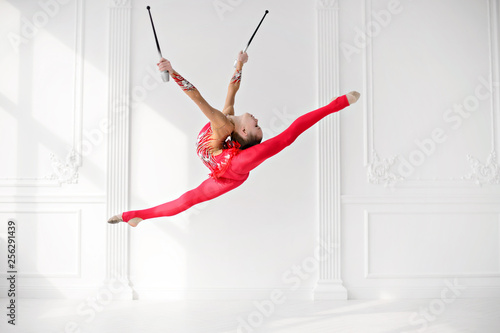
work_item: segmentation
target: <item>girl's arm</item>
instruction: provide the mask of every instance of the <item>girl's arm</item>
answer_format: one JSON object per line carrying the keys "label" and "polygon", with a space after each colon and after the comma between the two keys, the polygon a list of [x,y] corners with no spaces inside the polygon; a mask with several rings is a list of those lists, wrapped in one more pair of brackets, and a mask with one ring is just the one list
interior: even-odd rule
{"label": "girl's arm", "polygon": [[169,61],[163,58],[162,58],[159,64],[158,62],[159,70],[162,71],[167,70],[175,81],[182,89],[196,104],[209,120],[211,123],[213,131],[221,128],[226,125],[232,124],[222,112],[214,108],[205,100],[197,89],[197,88],[184,78],[177,72],[173,69]]}
{"label": "girl's arm", "polygon": [[235,96],[240,86],[242,72],[243,64],[248,61],[248,57],[247,53],[240,51],[237,62],[236,69],[228,87],[228,91],[225,103],[223,110],[223,114],[228,115],[234,115],[234,110]]}

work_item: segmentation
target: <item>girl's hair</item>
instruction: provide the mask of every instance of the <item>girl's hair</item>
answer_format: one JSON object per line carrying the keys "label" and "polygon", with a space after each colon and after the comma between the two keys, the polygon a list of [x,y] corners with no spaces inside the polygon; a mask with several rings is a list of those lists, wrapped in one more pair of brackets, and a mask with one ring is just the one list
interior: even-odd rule
{"label": "girl's hair", "polygon": [[262,138],[258,139],[253,133],[250,133],[247,137],[247,139],[242,138],[236,131],[231,134],[231,139],[238,142],[241,145],[240,148],[242,150],[249,148],[262,142]]}

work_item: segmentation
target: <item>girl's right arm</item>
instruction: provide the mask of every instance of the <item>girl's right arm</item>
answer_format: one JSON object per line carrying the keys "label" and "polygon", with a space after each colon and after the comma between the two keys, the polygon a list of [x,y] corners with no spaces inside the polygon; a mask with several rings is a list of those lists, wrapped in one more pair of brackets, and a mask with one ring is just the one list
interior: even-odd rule
{"label": "girl's right arm", "polygon": [[205,100],[197,89],[197,88],[184,78],[177,72],[173,69],[169,61],[163,58],[158,65],[160,71],[167,70],[176,83],[180,86],[185,93],[191,98],[210,121],[214,130],[222,127],[226,125],[231,123],[224,114],[220,111],[214,108]]}

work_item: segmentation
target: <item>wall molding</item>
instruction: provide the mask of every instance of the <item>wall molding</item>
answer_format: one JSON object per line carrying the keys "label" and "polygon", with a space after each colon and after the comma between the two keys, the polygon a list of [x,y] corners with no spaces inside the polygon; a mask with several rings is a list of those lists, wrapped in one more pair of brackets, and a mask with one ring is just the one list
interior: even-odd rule
{"label": "wall molding", "polygon": [[412,274],[395,274],[373,273],[368,272],[364,275],[365,279],[424,279],[429,279],[433,278],[438,279],[455,278],[453,277],[462,278],[496,278],[500,277],[500,272],[488,272],[469,273],[458,272],[458,273],[445,272],[439,273]]}
{"label": "wall molding", "polygon": [[[326,254],[327,249],[321,248],[321,256],[328,258],[319,264],[319,279],[314,292],[314,299],[347,299],[347,291],[341,279],[341,233],[340,229],[341,223],[341,191],[340,140],[341,134],[339,114],[337,113],[322,120],[319,124],[319,136],[318,140],[319,154],[319,235],[320,243],[329,245],[331,253]],[[321,106],[328,104],[333,97],[339,95],[340,68],[339,59],[339,32],[338,5],[337,1],[319,1],[317,5],[318,37],[318,99]]]}
{"label": "wall molding", "polygon": [[[207,290],[162,288],[160,285],[152,287],[137,287],[138,299],[143,300],[155,299],[168,300],[215,300],[245,300],[268,299],[270,294],[274,289],[270,288],[264,289],[228,289],[224,290],[212,288]],[[349,286],[349,299],[370,299],[375,302],[380,299],[426,299],[440,298],[442,290],[447,287],[443,282],[442,286],[410,287],[369,287]],[[34,299],[66,299],[83,300],[91,296],[95,297],[100,290],[106,287],[102,284],[91,284],[93,285],[70,286],[17,286],[19,299],[29,298]],[[468,287],[456,298],[500,298],[500,287],[469,285],[461,279],[457,282]],[[282,287],[277,290],[284,290],[288,300],[306,300],[311,298],[312,289],[301,289],[288,293]],[[6,295],[8,289],[0,286],[0,294]]]}
{"label": "wall molding", "polygon": [[317,9],[322,10],[334,10],[338,11],[339,7],[338,4],[338,0],[318,0]]}
{"label": "wall molding", "polygon": [[[424,188],[431,187],[474,188],[485,184],[496,185],[500,183],[499,176],[500,165],[490,163],[492,155],[486,157],[487,162],[481,166],[479,160],[468,154],[464,157],[464,161],[469,162],[473,173],[460,177],[445,179],[423,179],[409,180],[399,175],[397,171],[392,169],[394,162],[401,157],[397,154],[387,157],[380,158],[375,145],[374,131],[373,72],[373,39],[371,34],[366,34],[366,47],[363,53],[364,85],[365,97],[363,97],[365,145],[364,162],[367,172],[367,183],[388,187],[395,186],[399,187]],[[499,120],[494,111],[499,109],[500,97],[500,89],[493,89],[493,82],[499,82],[498,25],[498,8],[495,0],[485,0],[487,5],[487,13],[490,56],[490,88],[492,92],[491,114],[492,124],[491,134],[492,154],[496,156],[496,142],[500,142],[500,138],[497,130],[500,126]],[[373,25],[372,0],[364,0],[362,9],[364,26],[363,31],[368,31],[367,27]],[[478,168],[490,173],[485,177],[478,171]]]}
{"label": "wall molding", "polygon": [[106,198],[105,194],[77,194],[57,195],[51,194],[49,195],[40,195],[36,196],[32,195],[0,195],[0,203],[64,203],[79,203],[83,204],[88,203],[95,203],[102,204],[106,202]]}
{"label": "wall molding", "polygon": [[74,48],[75,56],[73,98],[73,142],[72,147],[64,158],[60,158],[54,154],[50,154],[51,165],[53,172],[43,177],[4,177],[0,178],[0,187],[58,187],[65,183],[70,184],[74,184],[78,183],[78,170],[82,165],[81,157],[77,152],[82,152],[83,112],[83,69],[84,63],[83,59],[84,49],[84,26],[85,13],[83,0],[75,0],[75,41]]}
{"label": "wall molding", "polygon": [[467,155],[467,158],[470,164],[472,171],[469,175],[464,176],[463,179],[470,180],[474,181],[477,185],[481,186],[485,184],[489,184],[493,185],[500,184],[500,166],[497,162],[496,155],[494,149],[487,158],[486,163],[482,163],[476,158],[470,155]]}
{"label": "wall molding", "polygon": [[[107,172],[106,209],[107,218],[128,210],[129,180],[129,173],[130,127],[129,123],[130,111],[130,98],[129,94],[130,76],[130,47],[131,5],[129,0],[111,0],[109,12],[109,56],[108,60],[109,76],[108,101],[108,122],[115,130],[108,132]],[[120,299],[134,299],[128,276],[129,262],[128,232],[130,227],[125,222],[116,224],[107,224],[106,275],[106,281],[117,280],[126,281],[127,285],[118,297]]]}
{"label": "wall molding", "polygon": [[413,195],[342,195],[342,203],[347,205],[364,204],[371,204],[375,205],[386,204],[390,205],[395,204],[461,204],[459,205],[468,204],[483,204],[500,205],[500,195],[447,195],[443,196],[427,195]]}
{"label": "wall molding", "polygon": [[169,288],[159,285],[148,285],[146,286],[138,285],[133,287],[137,295],[137,299],[141,300],[145,299],[180,300],[242,300],[270,299],[270,295],[276,291],[282,292],[284,297],[289,300],[313,300],[313,288],[298,288],[293,290],[289,287],[285,287],[281,286],[264,288]]}
{"label": "wall molding", "polygon": [[[82,234],[81,230],[82,226],[82,218],[81,209],[55,210],[50,209],[24,210],[7,210],[0,210],[0,213],[15,216],[15,214],[76,214],[76,225],[78,237],[77,236],[76,255],[77,264],[75,272],[54,274],[41,273],[23,272],[18,270],[17,276],[23,279],[29,279],[66,278],[76,278],[80,279],[82,276]],[[4,272],[0,273],[0,278],[4,278],[8,275]],[[16,233],[19,233],[20,228],[16,227]],[[18,221],[18,218],[8,218],[13,220]],[[20,224],[16,222],[16,225]]]}
{"label": "wall molding", "polygon": [[[373,300],[382,299],[441,299],[443,289],[447,288],[446,284],[443,282],[441,286],[411,287],[402,287],[398,286],[384,287],[367,287],[349,286],[349,299],[369,299]],[[463,282],[462,279],[457,279],[458,284],[466,287],[456,298],[500,298],[500,287],[495,287],[471,285]],[[454,279],[449,279],[450,283],[454,281]]]}
{"label": "wall molding", "polygon": [[[16,286],[16,298],[21,299],[63,299],[86,300],[90,297],[96,297],[100,289],[105,289],[105,285],[99,284],[94,284],[90,285],[87,284],[83,285],[75,285],[67,286],[63,285],[55,286],[44,285],[34,286]],[[0,287],[0,293],[3,295],[7,295],[8,288],[4,287]]]}
{"label": "wall molding", "polygon": [[[365,209],[364,212],[363,231],[364,235],[364,242],[363,246],[364,250],[364,279],[398,279],[431,278],[439,278],[443,279],[448,278],[496,278],[500,277],[500,270],[496,271],[473,272],[452,272],[426,273],[412,274],[400,273],[396,274],[392,273],[372,273],[370,270],[371,265],[370,264],[370,227],[371,221],[370,216],[375,215],[446,215],[459,213],[462,215],[467,214],[471,215],[486,214],[496,215],[498,226],[500,230],[500,210],[481,210],[475,211],[467,210],[458,212],[454,210],[448,211],[429,211],[415,210],[395,211],[381,210],[369,211]],[[500,244],[500,234],[496,241]],[[500,261],[496,265],[500,268]],[[500,259],[500,251],[498,254],[499,261]]]}

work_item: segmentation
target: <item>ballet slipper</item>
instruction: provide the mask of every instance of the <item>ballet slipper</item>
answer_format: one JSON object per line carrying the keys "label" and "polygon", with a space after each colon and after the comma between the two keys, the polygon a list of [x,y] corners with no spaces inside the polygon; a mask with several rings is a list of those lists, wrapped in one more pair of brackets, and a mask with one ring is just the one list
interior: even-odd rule
{"label": "ballet slipper", "polygon": [[346,96],[348,100],[349,104],[350,105],[354,104],[359,98],[360,97],[360,93],[356,91],[352,91],[347,94],[346,95]]}
{"label": "ballet slipper", "polygon": [[121,214],[113,216],[110,219],[109,218],[107,222],[111,224],[115,224],[120,222],[124,222],[123,221]]}

